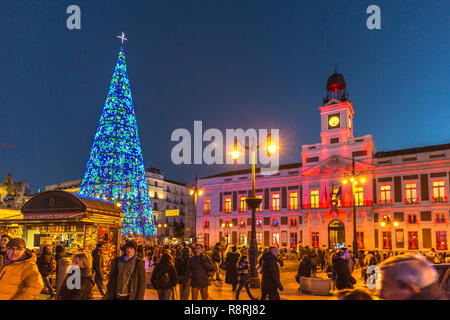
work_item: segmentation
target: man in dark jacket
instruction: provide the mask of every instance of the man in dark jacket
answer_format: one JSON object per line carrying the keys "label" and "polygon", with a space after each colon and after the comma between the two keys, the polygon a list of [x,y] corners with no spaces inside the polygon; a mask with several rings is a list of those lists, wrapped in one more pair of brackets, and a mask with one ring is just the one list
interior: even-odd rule
{"label": "man in dark jacket", "polygon": [[184,283],[184,277],[186,273],[187,267],[188,262],[190,257],[190,251],[189,247],[184,247],[181,252],[180,256],[176,258],[175,263],[175,267],[177,274],[177,281],[179,285],[180,295],[180,300],[188,300],[189,298],[190,292],[190,282]]}
{"label": "man in dark jacket", "polygon": [[226,268],[225,283],[233,285],[232,286],[232,291],[236,291],[238,282],[238,278],[237,263],[240,256],[238,252],[237,254],[237,249],[236,245],[233,245],[230,252],[227,253],[225,262],[226,264]]}
{"label": "man in dark jacket", "polygon": [[160,262],[156,265],[151,277],[151,281],[153,288],[157,290],[159,300],[170,300],[173,289],[177,283],[177,277],[175,268],[172,263],[172,259],[169,253],[163,253]]}
{"label": "man in dark jacket", "polygon": [[184,279],[184,283],[186,283],[190,280],[192,300],[197,300],[199,292],[200,292],[203,301],[208,299],[209,273],[216,272],[216,266],[212,262],[207,256],[202,254],[203,246],[199,243],[194,244],[194,256],[189,259],[187,266],[186,273]]}
{"label": "man in dark jacket", "polygon": [[109,277],[106,294],[102,299],[113,300],[143,300],[144,298],[146,286],[146,277],[145,262],[136,256],[137,244],[135,240],[129,240],[125,245],[125,253],[120,257],[114,259],[111,264],[111,271]]}
{"label": "man in dark jacket", "polygon": [[264,297],[268,294],[269,300],[280,300],[278,289],[282,292],[283,287],[280,281],[279,267],[277,261],[278,253],[278,249],[275,247],[270,247],[268,251],[263,255],[261,259],[262,271],[262,279],[261,284],[262,298],[266,298]]}
{"label": "man in dark jacket", "polygon": [[332,264],[333,272],[333,278],[335,281],[336,287],[338,290],[349,289],[353,289],[353,285],[356,284],[356,280],[352,276],[349,269],[347,261],[349,253],[345,248],[344,250],[340,250],[335,254],[333,258],[334,260]]}
{"label": "man in dark jacket", "polygon": [[104,296],[104,287],[103,283],[104,279],[104,270],[103,253],[103,249],[104,247],[103,243],[99,242],[96,247],[96,249],[92,251],[92,258],[93,260],[92,265],[92,269],[95,274],[94,279],[95,283],[97,286],[99,290],[101,295]]}

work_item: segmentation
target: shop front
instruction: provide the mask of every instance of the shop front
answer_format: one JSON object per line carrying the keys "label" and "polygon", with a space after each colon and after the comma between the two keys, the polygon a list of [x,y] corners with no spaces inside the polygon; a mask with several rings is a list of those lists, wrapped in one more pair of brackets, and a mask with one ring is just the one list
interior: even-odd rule
{"label": "shop front", "polygon": [[[26,202],[21,209],[22,219],[0,219],[0,229],[14,237],[18,236],[26,241],[27,248],[34,249],[47,245],[55,246],[62,245],[69,254],[77,252],[91,252],[99,241],[104,243],[108,252],[113,256],[119,253],[123,212],[118,206],[111,202],[62,191],[46,191],[36,195]],[[14,234],[10,234],[9,230],[14,231]]]}

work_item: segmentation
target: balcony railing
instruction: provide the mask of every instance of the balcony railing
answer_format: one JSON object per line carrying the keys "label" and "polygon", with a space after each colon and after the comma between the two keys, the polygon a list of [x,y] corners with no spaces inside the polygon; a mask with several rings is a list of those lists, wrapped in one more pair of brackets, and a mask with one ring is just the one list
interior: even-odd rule
{"label": "balcony railing", "polygon": [[240,213],[244,213],[247,212],[247,208],[238,208],[238,212]]}
{"label": "balcony railing", "polygon": [[211,212],[211,210],[209,209],[205,209],[203,212],[203,214],[210,214]]}
{"label": "balcony railing", "polygon": [[299,206],[297,205],[293,205],[289,204],[288,207],[289,210],[298,210],[299,208]]}
{"label": "balcony railing", "polygon": [[436,197],[436,199],[433,195],[431,201],[435,203],[439,203],[448,202],[448,196],[442,197]]}
{"label": "balcony railing", "polygon": [[[303,209],[322,209],[331,208],[331,205],[328,203],[321,202],[317,204],[314,204],[312,207],[310,203],[303,204]],[[360,201],[356,203],[356,206],[371,206],[373,205],[373,201],[371,200],[367,200],[363,201]],[[341,205],[337,207],[352,207],[353,205],[353,201],[347,201],[349,202],[341,201]]]}
{"label": "balcony railing", "polygon": [[384,200],[380,200],[378,203],[378,205],[393,205],[393,199],[388,199]]}
{"label": "balcony railing", "polygon": [[404,201],[405,204],[415,204],[419,203],[419,197],[415,197],[417,198],[405,198]]}

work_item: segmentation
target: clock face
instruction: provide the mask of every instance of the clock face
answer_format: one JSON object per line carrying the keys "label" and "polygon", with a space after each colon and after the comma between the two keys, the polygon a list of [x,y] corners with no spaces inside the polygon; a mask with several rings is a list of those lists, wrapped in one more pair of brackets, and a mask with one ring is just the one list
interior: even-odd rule
{"label": "clock face", "polygon": [[332,127],[336,127],[339,123],[340,122],[339,118],[340,117],[334,116],[330,118],[329,121],[329,125]]}

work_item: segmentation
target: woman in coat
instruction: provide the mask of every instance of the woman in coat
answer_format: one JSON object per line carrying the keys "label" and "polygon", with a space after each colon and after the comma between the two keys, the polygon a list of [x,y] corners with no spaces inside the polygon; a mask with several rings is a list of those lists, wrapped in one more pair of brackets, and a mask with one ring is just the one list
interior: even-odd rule
{"label": "woman in coat", "polygon": [[73,277],[72,273],[68,273],[68,274],[63,282],[62,286],[57,298],[59,300],[92,300],[92,291],[94,283],[90,266],[91,265],[89,260],[85,254],[81,253],[74,256],[72,260],[72,267],[78,268],[81,276],[80,287],[79,289],[76,288],[68,287],[77,284],[70,278]]}
{"label": "woman in coat", "polygon": [[237,248],[234,244],[234,246],[232,246],[231,250],[232,251],[227,253],[225,263],[226,261],[226,268],[225,283],[233,285],[232,286],[232,291],[236,291],[238,282],[238,280],[237,263],[239,259],[239,253],[237,253]]}
{"label": "woman in coat", "polygon": [[42,248],[41,253],[37,259],[36,263],[39,271],[42,277],[43,282],[45,286],[48,290],[51,298],[55,297],[55,293],[52,286],[50,282],[50,275],[56,271],[56,263],[54,258],[52,254],[52,247],[45,244]]}
{"label": "woman in coat", "polygon": [[348,250],[339,250],[333,257],[333,265],[332,263],[333,271],[333,278],[335,282],[337,290],[348,289],[353,289],[353,285],[357,282],[352,276],[349,270],[347,259],[348,257]]}
{"label": "woman in coat", "polygon": [[170,300],[173,290],[177,283],[177,274],[174,266],[172,262],[172,257],[167,253],[163,253],[160,260],[156,265],[151,278],[151,282],[153,286],[157,291],[159,300]]}

